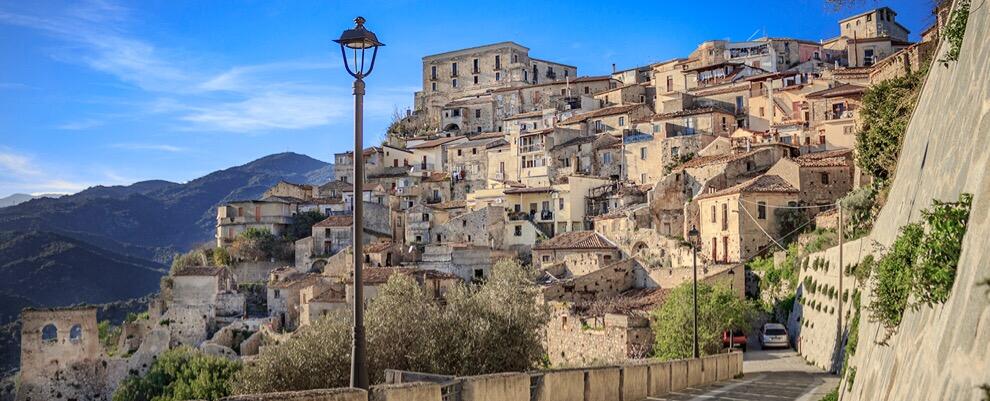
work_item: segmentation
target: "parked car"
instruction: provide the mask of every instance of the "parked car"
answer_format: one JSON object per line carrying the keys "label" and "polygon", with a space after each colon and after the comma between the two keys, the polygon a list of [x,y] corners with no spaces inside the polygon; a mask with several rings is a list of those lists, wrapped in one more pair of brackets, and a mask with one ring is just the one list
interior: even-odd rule
{"label": "parked car", "polygon": [[762,348],[766,348],[781,347],[786,348],[790,347],[789,337],[786,329],[782,324],[776,323],[766,323],[760,332],[760,341]]}
{"label": "parked car", "polygon": [[723,348],[736,348],[741,349],[744,353],[747,348],[747,337],[742,330],[734,330],[730,331],[723,331]]}

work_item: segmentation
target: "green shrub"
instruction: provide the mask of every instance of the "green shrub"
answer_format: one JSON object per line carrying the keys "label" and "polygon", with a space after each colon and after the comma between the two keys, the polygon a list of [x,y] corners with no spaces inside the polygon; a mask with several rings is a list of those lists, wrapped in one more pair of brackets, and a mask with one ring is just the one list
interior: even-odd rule
{"label": "green shrub", "polygon": [[873,255],[866,255],[860,262],[853,266],[852,274],[855,278],[858,283],[862,284],[869,278],[873,268],[874,263],[874,259]]}
{"label": "green shrub", "polygon": [[241,368],[241,363],[223,358],[207,355],[188,347],[182,347],[166,351],[159,355],[146,374],[142,376],[128,376],[113,394],[113,401],[172,401],[196,399],[207,400],[216,400],[231,394],[231,379]]}
{"label": "green shrub", "polygon": [[848,373],[846,377],[847,385],[847,392],[851,392],[853,387],[854,382],[856,377],[856,373],[857,371],[856,367],[851,367],[848,371]]}
{"label": "green shrub", "polygon": [[[698,283],[698,319],[699,345],[702,356],[717,353],[722,349],[722,332],[727,329],[749,330],[754,311],[752,306],[732,293],[727,286],[714,286],[704,283]],[[671,359],[690,358],[693,353],[693,292],[689,282],[675,288],[662,305],[651,313],[652,327],[655,337],[654,356],[661,359]]]}
{"label": "green shrub", "polygon": [[98,336],[101,344],[102,344],[108,355],[112,356],[116,353],[118,344],[122,330],[120,326],[112,325],[108,320],[103,320],[98,323]]}
{"label": "green shrub", "polygon": [[970,12],[970,0],[959,0],[956,7],[952,12],[944,32],[945,40],[949,42],[949,47],[944,58],[939,60],[946,68],[950,62],[957,61],[959,56]]}
{"label": "green shrub", "polygon": [[869,87],[863,95],[859,116],[861,123],[856,142],[857,164],[875,179],[876,189],[886,188],[893,175],[903,136],[915,106],[927,70],[923,69],[904,76],[882,81]]}
{"label": "green shrub", "polygon": [[972,194],[961,194],[958,202],[943,202],[935,200],[930,208],[922,212],[927,228],[924,239],[918,246],[918,260],[916,269],[915,290],[917,301],[922,304],[943,303],[948,297],[954,282],[962,247],[962,240],[966,232],[972,201]]}
{"label": "green shrub", "polygon": [[917,245],[922,239],[924,235],[924,228],[919,223],[911,223],[901,227],[900,234],[886,254],[877,262],[874,268],[873,297],[870,308],[873,317],[884,325],[889,333],[893,332],[900,323],[905,309],[907,305],[912,286],[913,267],[917,253]]}
{"label": "green shrub", "polygon": [[821,401],[838,401],[838,387],[837,386],[819,400]]}

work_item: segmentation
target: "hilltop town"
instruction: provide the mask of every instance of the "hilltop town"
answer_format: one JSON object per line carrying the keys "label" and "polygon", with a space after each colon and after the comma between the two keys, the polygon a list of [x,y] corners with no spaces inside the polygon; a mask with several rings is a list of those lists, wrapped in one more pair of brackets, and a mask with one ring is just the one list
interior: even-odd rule
{"label": "hilltop town", "polygon": [[[649,356],[655,340],[650,312],[662,305],[676,287],[692,281],[696,263],[699,282],[727,287],[738,299],[774,297],[761,289],[762,273],[746,267],[754,261],[788,255],[787,244],[842,225],[836,205],[878,179],[856,163],[861,104],[868,89],[884,80],[911,75],[927,64],[938,46],[943,15],[913,43],[893,8],[883,7],[841,19],[834,39],[765,37],[743,42],[708,40],[684,56],[594,76],[581,75],[577,67],[538,58],[525,45],[507,41],[422,57],[422,89],[414,94],[414,108],[396,117],[383,142],[363,149],[364,177],[355,177],[353,152],[333,154],[334,180],[319,185],[279,182],[259,198],[227,202],[217,208],[215,243],[177,257],[147,313],[123,322],[111,343],[103,343],[95,309],[87,307],[24,311],[18,400],[66,398],[109,400],[122,379],[147,371],[159,353],[182,346],[249,363],[266,349],[322,319],[334,318],[350,308],[354,291],[352,237],[354,203],[363,201],[365,301],[371,302],[394,275],[409,277],[439,303],[454,287],[490,281],[496,261],[512,260],[532,271],[540,295],[534,302],[547,305],[550,314],[542,338],[547,366],[560,367],[622,362]],[[354,194],[352,182],[363,179],[365,192]]]}

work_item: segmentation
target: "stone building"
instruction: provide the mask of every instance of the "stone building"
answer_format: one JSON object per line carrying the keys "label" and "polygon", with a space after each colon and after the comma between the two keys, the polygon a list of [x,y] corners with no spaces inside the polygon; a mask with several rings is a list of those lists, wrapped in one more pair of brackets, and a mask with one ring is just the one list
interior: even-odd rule
{"label": "stone building", "polygon": [[103,362],[104,351],[99,339],[95,306],[54,310],[25,310],[21,317],[21,349],[19,386],[16,399],[20,401],[70,399],[109,400],[112,388],[108,382],[113,374]]}
{"label": "stone building", "polygon": [[798,203],[809,206],[819,205],[819,209],[808,209],[811,215],[834,208],[834,203],[854,189],[854,176],[855,172],[853,154],[852,149],[839,149],[837,150],[805,154],[793,159],[782,159],[769,170],[767,174],[777,175],[789,182],[792,186],[799,189]]}
{"label": "stone building", "polygon": [[218,206],[217,211],[217,222],[215,238],[217,247],[226,247],[241,233],[251,228],[267,230],[277,236],[282,234],[292,223],[293,216],[298,212],[300,203],[276,197],[272,197],[267,200],[253,200],[237,201]]}
{"label": "stone building", "polygon": [[888,7],[880,7],[839,21],[840,35],[836,37],[823,42],[823,47],[828,50],[841,51],[848,66],[853,67],[870,67],[878,61],[911,45],[908,40],[909,30],[896,21],[896,13]]}
{"label": "stone building", "polygon": [[586,259],[574,263],[593,263],[598,266],[606,265],[621,258],[621,253],[617,247],[607,239],[592,231],[573,231],[563,233],[552,238],[538,243],[532,249],[534,265],[547,266],[566,261],[565,258],[572,255]]}
{"label": "stone building", "polygon": [[576,67],[530,57],[528,48],[513,42],[502,42],[463,49],[426,56],[422,61],[422,90],[415,94],[415,109],[435,120],[439,121],[442,108],[452,100],[468,96],[485,93],[495,89],[536,84],[544,82],[561,82],[578,76]]}
{"label": "stone building", "polygon": [[546,335],[547,354],[551,365],[556,367],[581,366],[622,362],[631,359],[640,359],[649,355],[654,339],[648,318],[639,313],[608,313],[598,316],[584,316],[572,312],[567,304],[555,305],[551,321],[547,324]]}
{"label": "stone building", "polygon": [[805,143],[799,144],[811,148],[807,151],[821,151],[842,148],[853,148],[856,142],[857,122],[859,109],[866,87],[853,84],[838,84],[829,88],[807,94],[812,121],[809,130],[814,139],[809,136]]}
{"label": "stone building", "polygon": [[700,214],[699,225],[702,252],[718,263],[736,263],[741,262],[761,253],[782,236],[779,208],[797,205],[799,190],[779,176],[766,174],[719,191],[701,194],[697,199]]}
{"label": "stone building", "polygon": [[593,135],[603,133],[610,133],[619,136],[633,128],[633,121],[645,118],[653,113],[645,103],[635,103],[608,107],[584,113],[578,114],[559,122],[558,125],[564,128],[576,129],[586,135]]}
{"label": "stone building", "polygon": [[304,201],[309,201],[316,195],[317,189],[316,185],[290,183],[283,180],[281,180],[263,193],[262,198],[276,197],[295,198]]}
{"label": "stone building", "polygon": [[239,294],[232,273],[226,267],[187,267],[174,273],[169,277],[170,287],[162,319],[168,322],[167,326],[171,334],[172,343],[195,346],[211,337],[214,332],[222,326],[244,317],[246,313],[246,300],[244,294]]}

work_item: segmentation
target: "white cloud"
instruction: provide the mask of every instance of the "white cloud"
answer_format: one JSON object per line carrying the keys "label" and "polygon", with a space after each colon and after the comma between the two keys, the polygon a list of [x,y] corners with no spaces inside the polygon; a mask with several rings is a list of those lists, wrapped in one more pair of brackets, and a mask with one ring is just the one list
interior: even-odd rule
{"label": "white cloud", "polygon": [[185,152],[189,150],[182,147],[164,144],[133,143],[118,143],[110,146],[114,148],[129,150],[147,150],[168,152],[173,153]]}
{"label": "white cloud", "polygon": [[63,130],[85,130],[101,126],[105,123],[100,120],[89,118],[81,120],[68,122],[59,125],[55,127]]}
{"label": "white cloud", "polygon": [[41,174],[40,170],[34,165],[30,157],[16,153],[8,149],[0,148],[0,172],[13,175],[26,176],[37,176]]}
{"label": "white cloud", "polygon": [[[164,49],[128,33],[127,26],[133,22],[128,9],[107,1],[89,0],[73,9],[42,15],[6,12],[0,9],[0,24],[13,25],[41,31],[70,45],[58,50],[52,57],[67,63],[79,63],[142,89],[158,100],[144,110],[172,118],[186,130],[209,130],[245,133],[311,128],[330,124],[334,118],[341,117],[351,101],[350,88],[334,88],[320,83],[307,72],[340,68],[339,62],[300,60],[277,60],[263,64],[216,67],[210,66],[207,57]],[[63,123],[59,128],[73,130],[92,128],[98,124],[96,120]],[[370,114],[377,112],[376,105],[371,104]]]}

